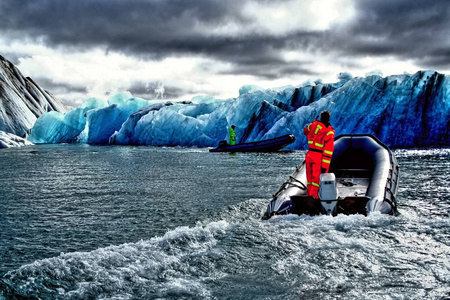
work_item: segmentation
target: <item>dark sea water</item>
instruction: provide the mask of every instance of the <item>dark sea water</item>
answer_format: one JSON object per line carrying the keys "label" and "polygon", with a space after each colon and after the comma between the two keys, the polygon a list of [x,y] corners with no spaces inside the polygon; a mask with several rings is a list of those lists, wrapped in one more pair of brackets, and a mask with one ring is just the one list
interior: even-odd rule
{"label": "dark sea water", "polygon": [[205,149],[69,145],[42,145],[0,150],[0,299],[387,299],[450,299],[450,149],[408,150],[394,150],[401,168],[400,191],[398,197],[400,216],[373,215],[369,216],[279,216],[266,221],[260,219],[272,195],[304,158],[304,151],[258,154],[230,154],[210,153]]}

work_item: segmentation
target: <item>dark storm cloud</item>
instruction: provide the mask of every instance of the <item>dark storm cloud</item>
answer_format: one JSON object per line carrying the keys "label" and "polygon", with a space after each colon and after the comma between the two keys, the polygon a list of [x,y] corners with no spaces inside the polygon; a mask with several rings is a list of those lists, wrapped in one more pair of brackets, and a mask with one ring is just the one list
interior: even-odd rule
{"label": "dark storm cloud", "polygon": [[[31,79],[39,86],[48,92],[54,94],[52,95],[67,94],[75,93],[80,94],[85,94],[86,92],[86,88],[85,86],[81,86],[73,85],[57,82],[56,82],[45,77],[39,77],[31,76]],[[28,74],[22,74],[26,77],[28,77]],[[59,99],[62,100],[66,100],[64,99]]]}
{"label": "dark storm cloud", "polygon": [[400,59],[410,59],[420,66],[428,68],[450,67],[450,2],[446,0],[421,1],[415,0],[376,0],[362,0],[354,2],[357,14],[353,20],[328,32],[331,47],[346,55],[369,56],[394,56]]}
{"label": "dark storm cloud", "polygon": [[56,96],[60,100],[68,107],[76,107],[81,103],[77,103],[74,99],[68,99],[64,97],[60,97],[56,95],[68,95],[72,94],[85,95],[87,91],[85,86],[80,86],[67,84],[63,83],[55,82],[54,81],[44,77],[33,77],[33,80],[41,87],[48,92]]}
{"label": "dark storm cloud", "polygon": [[48,0],[46,1],[6,1],[0,2],[0,8],[4,17],[0,19],[0,26],[6,33],[19,38],[27,37],[42,40],[50,46],[70,46],[87,47],[104,46],[114,50],[129,51],[133,53],[159,56],[186,51],[197,52],[209,48],[210,42],[200,31],[202,27],[214,28],[228,22],[239,24],[244,24],[250,21],[238,13],[244,1],[198,0],[189,1],[177,0],[168,1],[150,0],[124,0],[120,1],[108,0],[84,0],[70,1]]}
{"label": "dark storm cloud", "polygon": [[278,61],[273,61],[269,63],[261,64],[242,64],[234,66],[232,70],[224,72],[220,72],[220,74],[230,74],[234,75],[239,74],[243,75],[250,74],[269,80],[274,80],[279,78],[280,74],[287,75],[303,74],[311,76],[318,76],[319,74],[307,66],[300,62],[285,62],[280,60]]}
{"label": "dark storm cloud", "polygon": [[[309,32],[305,31],[300,31],[285,35],[276,36],[274,35],[262,35],[258,34],[232,38],[228,37],[215,37],[202,42],[189,41],[185,44],[187,52],[196,53],[202,53],[223,61],[230,62],[234,65],[232,69],[222,74],[248,74],[269,79],[279,78],[281,74],[285,75],[298,74],[311,75],[317,74],[312,70],[308,70],[308,62],[303,63],[299,62],[288,61],[282,58],[281,54],[282,50],[294,50],[299,49],[313,51],[321,42],[322,33],[313,31]],[[194,49],[201,44],[204,49]]]}
{"label": "dark storm cloud", "polygon": [[[301,30],[284,34],[252,34],[243,30],[241,35],[228,36],[206,34],[210,29],[218,28],[231,23],[242,28],[256,21],[242,13],[245,3],[253,0],[166,0],[88,0],[66,1],[57,0],[27,1],[0,1],[1,16],[0,25],[3,36],[18,39],[27,38],[46,43],[50,47],[89,49],[101,46],[108,50],[118,51],[143,58],[159,59],[172,55],[201,55],[229,63],[236,68],[229,73],[252,75],[273,78],[284,72],[291,74],[309,74],[305,69],[313,61],[298,65],[282,58],[280,50],[295,50],[309,53],[358,57],[373,56],[394,56],[400,59],[410,59],[423,67],[450,67],[449,40],[449,0],[420,1],[414,0],[359,0],[353,2],[356,12],[352,20],[326,31],[315,31]],[[273,3],[274,1],[259,0],[260,3]],[[285,2],[278,0],[280,7]]]}
{"label": "dark storm cloud", "polygon": [[[288,36],[281,36],[258,34],[250,34],[231,37],[204,33],[212,28],[220,28],[227,23],[243,27],[255,21],[241,13],[245,3],[253,0],[222,0],[158,1],[130,0],[124,1],[88,0],[67,1],[47,0],[45,1],[0,1],[0,9],[5,18],[0,18],[0,26],[4,34],[16,39],[34,39],[51,47],[61,47],[69,50],[74,47],[87,50],[100,46],[108,50],[118,51],[143,58],[161,59],[171,55],[200,55],[232,63],[238,67],[237,73],[242,73],[245,69],[244,65],[249,65],[248,70],[258,77],[258,70],[255,66],[279,63],[286,64],[279,56],[281,49],[303,46],[306,48],[317,35],[313,32],[298,32]],[[256,2],[274,3],[275,1],[260,0]],[[268,72],[262,70],[262,76]],[[285,1],[279,0],[280,6]],[[298,67],[290,70],[300,70]]]}

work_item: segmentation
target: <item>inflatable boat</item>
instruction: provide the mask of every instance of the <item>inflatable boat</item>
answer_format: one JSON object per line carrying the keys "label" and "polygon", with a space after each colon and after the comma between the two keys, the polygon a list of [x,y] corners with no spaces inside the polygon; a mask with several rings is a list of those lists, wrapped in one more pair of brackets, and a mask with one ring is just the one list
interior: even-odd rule
{"label": "inflatable boat", "polygon": [[271,139],[263,140],[254,142],[244,143],[234,145],[230,145],[225,141],[221,141],[217,147],[209,150],[211,152],[270,152],[279,150],[294,142],[295,140],[295,136],[291,134],[287,134],[289,135],[285,135]]}
{"label": "inflatable boat", "polygon": [[298,166],[294,172],[282,185],[274,195],[262,219],[268,219],[274,215],[293,214],[319,215],[356,214],[368,215],[373,212],[394,215],[398,215],[396,200],[399,182],[399,166],[391,150],[373,135],[341,135],[335,139],[335,147],[330,166],[329,173],[321,174],[320,181],[319,200],[307,195],[306,166],[304,162]]}

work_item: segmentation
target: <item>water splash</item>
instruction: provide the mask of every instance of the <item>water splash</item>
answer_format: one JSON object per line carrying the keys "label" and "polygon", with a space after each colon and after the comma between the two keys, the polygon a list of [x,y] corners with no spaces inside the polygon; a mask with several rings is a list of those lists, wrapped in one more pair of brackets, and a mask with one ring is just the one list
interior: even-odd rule
{"label": "water splash", "polygon": [[[220,277],[220,273],[210,268],[209,264],[222,254],[214,248],[217,243],[216,238],[225,232],[228,226],[227,222],[214,222],[206,226],[190,228],[186,227],[181,227],[169,232],[164,236],[145,241],[101,248],[91,252],[78,252],[62,254],[58,257],[40,260],[7,273],[3,279],[3,291],[7,296],[11,294],[27,297],[45,298],[83,299],[103,297],[137,298],[163,298],[171,296],[201,298],[209,297],[210,293],[203,283],[213,278]],[[4,286],[9,286],[8,291]]]}
{"label": "water splash", "polygon": [[[144,241],[103,248],[90,252],[80,252],[64,254],[54,258],[40,260],[7,273],[3,279],[3,294],[27,297],[73,299],[100,298],[130,299],[145,298],[177,299],[218,299],[232,283],[233,291],[226,290],[225,295],[238,295],[235,299],[251,298],[258,293],[290,298],[331,299],[338,294],[344,299],[381,299],[388,294],[394,298],[417,292],[418,297],[410,299],[440,295],[446,291],[442,284],[450,282],[449,265],[445,258],[450,254],[449,248],[423,231],[403,232],[396,229],[411,222],[408,218],[375,214],[368,217],[362,216],[277,216],[267,221],[252,219],[230,222],[222,220],[192,227],[179,227],[168,232],[163,236]],[[431,229],[437,225],[436,221],[423,220],[422,227],[427,226]]]}

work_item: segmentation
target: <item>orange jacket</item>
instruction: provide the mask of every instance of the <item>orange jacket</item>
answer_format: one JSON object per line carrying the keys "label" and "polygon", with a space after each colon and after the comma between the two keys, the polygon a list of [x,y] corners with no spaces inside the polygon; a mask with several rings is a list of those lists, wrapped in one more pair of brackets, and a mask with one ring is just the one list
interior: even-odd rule
{"label": "orange jacket", "polygon": [[334,139],[335,131],[331,125],[326,126],[325,124],[317,120],[315,120],[304,128],[304,133],[308,140],[308,146],[310,151],[318,152],[322,154],[322,160],[321,164],[322,168],[325,168],[328,172],[330,164],[334,149]]}

